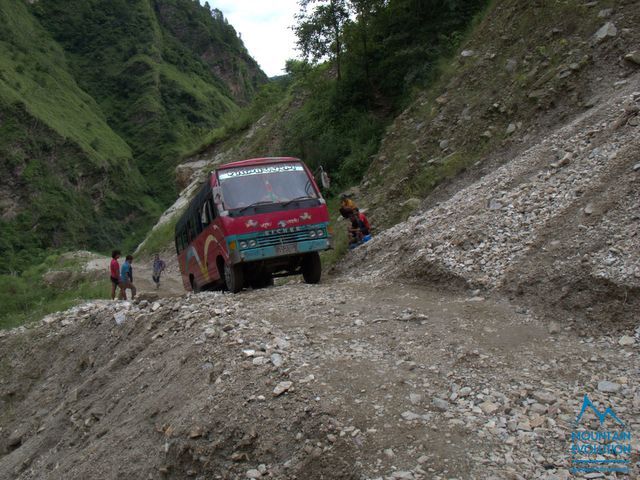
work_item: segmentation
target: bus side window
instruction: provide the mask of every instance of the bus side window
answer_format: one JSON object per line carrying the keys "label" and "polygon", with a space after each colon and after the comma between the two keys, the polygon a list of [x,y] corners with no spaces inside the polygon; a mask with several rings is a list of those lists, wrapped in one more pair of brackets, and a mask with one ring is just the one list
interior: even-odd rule
{"label": "bus side window", "polygon": [[201,223],[203,228],[205,228],[211,223],[212,223],[215,217],[215,210],[213,207],[213,200],[210,196],[210,198],[204,202],[199,212],[200,216]]}

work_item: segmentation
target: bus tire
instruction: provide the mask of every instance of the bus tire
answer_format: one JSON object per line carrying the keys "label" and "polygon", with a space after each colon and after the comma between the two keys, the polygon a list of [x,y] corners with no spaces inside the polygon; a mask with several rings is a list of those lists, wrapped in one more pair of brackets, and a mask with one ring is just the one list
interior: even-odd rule
{"label": "bus tire", "polygon": [[306,255],[305,256],[302,261],[302,273],[304,282],[308,284],[316,284],[320,282],[321,274],[321,262],[320,257],[318,252],[313,252]]}
{"label": "bus tire", "polygon": [[224,276],[225,286],[227,290],[233,293],[237,293],[243,288],[244,282],[244,277],[242,267],[241,265],[230,265],[224,264]]}

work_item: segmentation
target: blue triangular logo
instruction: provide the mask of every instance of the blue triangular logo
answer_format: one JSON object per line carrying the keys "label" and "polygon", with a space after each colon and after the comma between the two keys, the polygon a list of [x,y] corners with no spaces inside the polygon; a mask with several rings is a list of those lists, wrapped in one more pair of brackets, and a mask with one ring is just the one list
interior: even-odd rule
{"label": "blue triangular logo", "polygon": [[610,407],[607,407],[604,412],[600,412],[594,405],[585,393],[581,410],[575,421],[576,424],[578,424],[583,416],[587,408],[591,408],[599,420],[601,425],[603,424],[608,416],[615,420],[618,423],[624,427],[624,422],[621,421]]}

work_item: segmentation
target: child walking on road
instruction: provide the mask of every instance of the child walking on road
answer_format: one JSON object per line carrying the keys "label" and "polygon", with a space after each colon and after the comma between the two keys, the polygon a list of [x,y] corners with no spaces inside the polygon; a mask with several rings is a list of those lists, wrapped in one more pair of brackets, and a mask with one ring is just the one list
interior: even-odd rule
{"label": "child walking on road", "polygon": [[165,269],[166,265],[164,261],[160,259],[159,254],[155,254],[154,258],[153,267],[152,279],[156,285],[156,289],[160,288],[159,287],[160,281],[160,277],[162,273]]}

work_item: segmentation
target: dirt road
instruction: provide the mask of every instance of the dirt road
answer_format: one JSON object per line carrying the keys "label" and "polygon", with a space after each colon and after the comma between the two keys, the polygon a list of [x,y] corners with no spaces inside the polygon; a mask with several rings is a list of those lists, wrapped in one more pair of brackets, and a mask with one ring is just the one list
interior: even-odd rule
{"label": "dirt road", "polygon": [[[153,262],[153,258],[137,257],[133,260],[134,283],[139,293],[151,293],[160,297],[169,297],[178,296],[184,294],[184,289],[175,257],[173,254],[162,255],[161,258],[165,259],[166,269],[161,275],[161,280],[158,287],[152,280]],[[97,255],[86,252],[91,258],[87,262],[83,270],[88,273],[97,272],[108,272],[111,258]],[[131,291],[127,291],[127,295],[130,300],[131,297]],[[120,264],[124,263],[124,258],[120,258]]]}
{"label": "dirt road", "polygon": [[[619,346],[620,336],[585,336],[580,327],[558,320],[558,324],[543,324],[526,311],[498,299],[482,298],[477,291],[454,293],[421,287],[337,278],[316,286],[296,283],[234,295],[210,292],[138,303],[99,301],[50,318],[37,328],[0,336],[0,453],[0,478],[263,478],[286,479],[569,478],[571,465],[571,434],[585,394],[602,410],[611,405],[633,435],[629,478],[637,475],[640,393],[636,382],[640,368],[633,331]],[[597,428],[596,414],[587,412],[582,428]]]}

